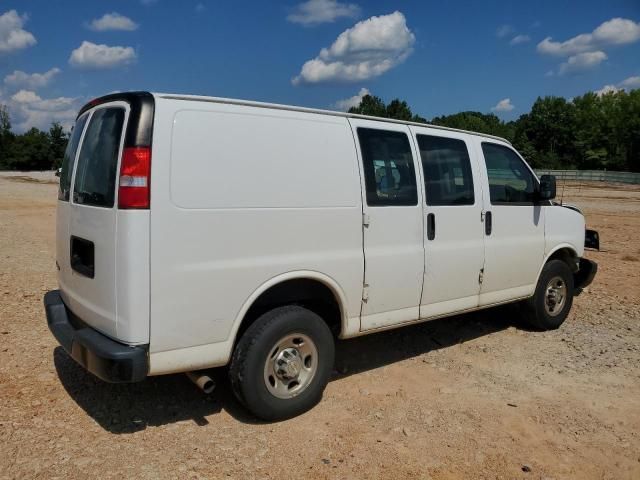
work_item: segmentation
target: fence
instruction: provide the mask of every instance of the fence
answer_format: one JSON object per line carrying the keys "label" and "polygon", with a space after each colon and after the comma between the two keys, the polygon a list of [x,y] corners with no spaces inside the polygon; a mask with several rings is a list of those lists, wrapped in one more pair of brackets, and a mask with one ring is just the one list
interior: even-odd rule
{"label": "fence", "polygon": [[558,181],[583,181],[606,182],[632,184],[640,184],[640,173],[591,170],[535,170],[538,176],[545,174],[555,175]]}

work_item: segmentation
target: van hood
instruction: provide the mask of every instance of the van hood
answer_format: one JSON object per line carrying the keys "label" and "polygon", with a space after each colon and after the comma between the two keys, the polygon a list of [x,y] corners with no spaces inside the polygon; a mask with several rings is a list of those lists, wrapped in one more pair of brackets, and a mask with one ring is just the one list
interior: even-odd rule
{"label": "van hood", "polygon": [[580,208],[574,205],[570,204],[566,204],[554,202],[553,203],[554,206],[558,206],[570,209],[571,210],[575,211],[580,214],[584,216],[584,214]]}

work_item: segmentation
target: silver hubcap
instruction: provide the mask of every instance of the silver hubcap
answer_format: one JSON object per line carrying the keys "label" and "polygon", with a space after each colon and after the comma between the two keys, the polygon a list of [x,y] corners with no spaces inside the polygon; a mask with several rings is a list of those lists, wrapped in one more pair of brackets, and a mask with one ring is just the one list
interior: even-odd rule
{"label": "silver hubcap", "polygon": [[265,362],[264,373],[264,378],[267,389],[276,397],[284,399],[291,398],[301,393],[308,387],[316,373],[318,362],[318,356],[316,346],[308,336],[296,333],[285,336],[275,344]]}
{"label": "silver hubcap", "polygon": [[562,310],[566,302],[567,290],[566,284],[562,278],[558,276],[551,279],[547,285],[545,297],[545,308],[547,313],[552,316],[558,315]]}

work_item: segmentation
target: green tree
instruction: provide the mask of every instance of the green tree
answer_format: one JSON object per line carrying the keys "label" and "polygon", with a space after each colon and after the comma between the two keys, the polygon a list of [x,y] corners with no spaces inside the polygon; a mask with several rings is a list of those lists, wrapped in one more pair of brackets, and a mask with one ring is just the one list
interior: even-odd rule
{"label": "green tree", "polygon": [[[570,100],[555,96],[539,97],[534,103],[530,112],[524,114],[515,121],[505,122],[494,114],[468,111],[433,118],[433,124],[500,136],[509,140],[534,167],[551,168],[615,169],[640,171],[640,89],[629,92],[622,91],[601,95],[590,92]],[[425,118],[413,113],[407,102],[396,98],[386,105],[380,97],[365,96],[359,105],[349,111],[354,113],[428,123]]]}
{"label": "green tree", "polygon": [[359,114],[372,116],[379,117],[386,117],[386,107],[384,103],[380,97],[369,95],[365,95],[362,99],[360,103],[357,107],[352,107],[349,109],[349,113]]}
{"label": "green tree", "polygon": [[4,169],[8,168],[10,161],[10,155],[14,137],[11,128],[10,116],[7,107],[0,104],[0,169]]}
{"label": "green tree", "polygon": [[49,137],[48,133],[43,132],[36,128],[32,128],[24,134],[16,136],[13,150],[13,154],[10,160],[10,168],[14,170],[44,170],[51,169],[53,165],[53,159],[51,152]]}
{"label": "green tree", "polygon": [[511,140],[513,136],[513,126],[510,124],[506,124],[502,121],[494,114],[485,114],[478,112],[470,111],[466,111],[452,115],[436,117],[430,122],[436,125],[445,126],[450,128],[454,128],[467,130],[504,137]]}
{"label": "green tree", "polygon": [[57,170],[61,165],[68,141],[68,137],[62,126],[59,122],[54,122],[49,131],[50,153],[50,157],[52,160],[53,168]]}
{"label": "green tree", "polygon": [[386,107],[386,117],[389,118],[408,121],[413,121],[414,116],[411,110],[406,101],[402,101],[398,99],[393,99]]}
{"label": "green tree", "polygon": [[624,169],[633,172],[640,172],[640,89],[636,89],[631,91],[623,97],[624,100],[621,106],[620,111],[621,119],[618,126],[618,142],[623,147],[625,156]]}
{"label": "green tree", "polygon": [[35,128],[31,129],[23,134],[17,135],[13,133],[9,111],[6,106],[0,104],[0,170],[47,170],[56,168],[60,166],[68,140],[68,135],[57,121],[53,123],[47,133]]}
{"label": "green tree", "polygon": [[536,150],[541,166],[552,168],[556,168],[564,165],[568,167],[573,166],[575,148],[573,143],[575,136],[575,106],[561,97],[550,97],[539,98],[535,101],[529,114],[524,118],[519,119],[517,129]]}
{"label": "green tree", "polygon": [[428,123],[425,118],[413,113],[407,102],[396,98],[386,105],[380,97],[368,95],[365,95],[358,106],[350,108],[348,112],[350,113],[409,121],[421,123]]}

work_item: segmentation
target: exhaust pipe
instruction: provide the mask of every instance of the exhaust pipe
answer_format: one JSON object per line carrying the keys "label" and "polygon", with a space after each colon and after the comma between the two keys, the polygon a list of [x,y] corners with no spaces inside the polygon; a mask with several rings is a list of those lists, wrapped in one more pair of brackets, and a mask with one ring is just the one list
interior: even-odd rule
{"label": "exhaust pipe", "polygon": [[214,390],[216,385],[213,379],[208,376],[201,373],[195,372],[186,372],[186,376],[197,386],[205,393],[208,394],[212,393]]}

